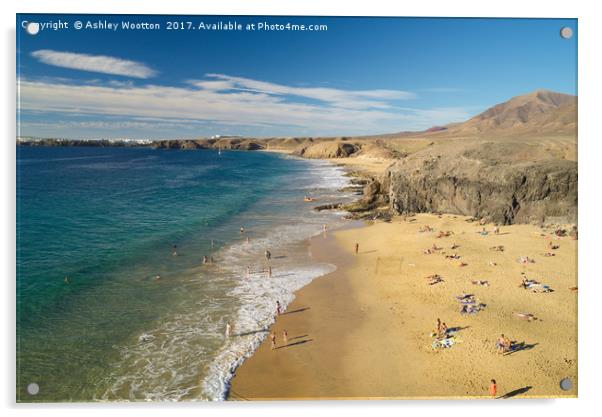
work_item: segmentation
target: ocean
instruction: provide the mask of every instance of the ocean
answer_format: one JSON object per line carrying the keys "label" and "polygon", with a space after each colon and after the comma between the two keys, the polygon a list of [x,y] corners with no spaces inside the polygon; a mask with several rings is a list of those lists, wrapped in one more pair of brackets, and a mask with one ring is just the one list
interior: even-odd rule
{"label": "ocean", "polygon": [[[294,299],[293,292],[336,267],[314,261],[308,252],[307,239],[322,232],[323,223],[332,231],[344,223],[341,212],[312,210],[316,204],[353,200],[353,195],[339,190],[349,184],[341,169],[325,161],[306,160],[273,153],[234,151],[169,151],[140,148],[58,147],[17,147],[17,401],[161,401],[225,399],[232,372],[261,342],[274,318],[277,300],[284,307]],[[31,382],[40,385],[38,395],[28,395],[26,388]],[[224,336],[227,321],[232,324],[232,337]],[[317,198],[315,203],[303,202],[305,194]],[[273,254],[269,263],[263,254],[267,249]],[[264,272],[269,264],[272,268],[272,278]],[[214,262],[202,264],[205,256]]]}

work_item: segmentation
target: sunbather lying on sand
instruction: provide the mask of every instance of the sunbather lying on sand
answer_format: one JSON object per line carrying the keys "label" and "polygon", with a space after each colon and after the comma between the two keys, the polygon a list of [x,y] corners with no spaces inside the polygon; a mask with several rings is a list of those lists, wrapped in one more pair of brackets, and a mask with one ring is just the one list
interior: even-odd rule
{"label": "sunbather lying on sand", "polygon": [[448,255],[445,256],[446,259],[460,259],[461,257],[455,253],[454,254]]}
{"label": "sunbather lying on sand", "polygon": [[475,296],[472,294],[463,293],[454,297],[459,301],[470,299],[471,299]]}
{"label": "sunbather lying on sand", "polygon": [[545,257],[554,257],[555,255],[555,254],[551,252],[547,252],[542,255]]}
{"label": "sunbather lying on sand", "polygon": [[454,233],[450,231],[441,231],[437,234],[436,238],[440,238],[452,236],[451,235]]}
{"label": "sunbather lying on sand", "polygon": [[528,289],[531,285],[538,284],[540,283],[534,280],[528,279],[525,277],[523,277],[522,280],[521,284],[518,286],[526,289]]}
{"label": "sunbather lying on sand", "polygon": [[493,262],[494,261],[489,261],[488,264],[488,266],[497,266],[497,263]]}
{"label": "sunbather lying on sand", "polygon": [[474,285],[483,286],[489,286],[489,285],[488,281],[478,280],[474,280],[470,282]]}
{"label": "sunbather lying on sand", "polygon": [[460,246],[455,243],[453,243],[451,247],[452,250],[454,250],[460,247]]}
{"label": "sunbather lying on sand", "polygon": [[463,314],[475,314],[483,309],[487,305],[480,303],[479,304],[473,303],[465,303],[460,309],[460,313]]}
{"label": "sunbather lying on sand", "polygon": [[537,319],[533,314],[529,313],[518,312],[514,312],[513,315],[517,318],[522,320],[531,321],[537,320]]}
{"label": "sunbather lying on sand", "polygon": [[521,281],[520,287],[530,290],[533,292],[538,293],[546,293],[551,292],[551,288],[547,285],[546,284],[542,284],[536,281],[524,278],[523,277],[522,283]]}
{"label": "sunbather lying on sand", "polygon": [[493,246],[489,248],[491,251],[495,251],[502,252],[504,251],[504,247],[503,245],[499,245],[497,246]]}
{"label": "sunbather lying on sand", "polygon": [[459,267],[463,267],[468,266],[468,264],[464,262],[461,262],[459,265]]}
{"label": "sunbather lying on sand", "polygon": [[537,293],[547,293],[551,292],[551,288],[547,285],[543,284],[534,284],[529,287],[529,288],[532,292]]}
{"label": "sunbather lying on sand", "polygon": [[517,262],[525,264],[530,263],[535,263],[535,261],[527,256],[520,256],[517,260]]}
{"label": "sunbather lying on sand", "polygon": [[433,228],[429,227],[431,226],[426,225],[421,227],[420,226],[419,232],[429,232],[433,231]]}
{"label": "sunbather lying on sand", "polygon": [[429,285],[434,285],[444,281],[442,277],[436,274],[435,274],[425,277],[426,280]]}

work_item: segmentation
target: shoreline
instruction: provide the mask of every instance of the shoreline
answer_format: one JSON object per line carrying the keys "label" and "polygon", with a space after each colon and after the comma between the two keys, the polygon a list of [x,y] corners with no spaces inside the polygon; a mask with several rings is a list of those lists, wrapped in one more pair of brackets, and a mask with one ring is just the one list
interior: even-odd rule
{"label": "shoreline", "polygon": [[[314,280],[296,292],[289,309],[297,313],[280,315],[270,329],[276,330],[278,344],[282,343],[280,332],[286,327],[290,337],[305,335],[304,342],[271,352],[268,339],[237,369],[231,381],[229,400],[356,399],[451,399],[486,398],[489,379],[497,379],[500,397],[539,398],[577,397],[577,360],[576,295],[568,289],[576,284],[576,242],[568,237],[551,240],[549,232],[531,225],[505,226],[499,236],[480,236],[479,225],[462,216],[419,214],[411,222],[399,217],[390,224],[378,222],[356,228],[337,230],[324,241],[311,240],[312,253],[337,265],[337,270]],[[447,349],[432,350],[430,333],[438,316],[457,329],[457,344]],[[454,296],[463,292],[475,293],[487,306],[473,316],[459,314]],[[435,244],[448,250],[453,240],[461,246],[456,250],[469,265],[460,269],[457,261],[446,260],[441,254],[423,255],[422,248]],[[503,331],[524,347],[508,356],[495,353],[494,341]],[[521,272],[553,287],[553,293],[534,294],[519,287]],[[418,228],[429,224],[437,230],[453,230],[453,237],[437,239],[433,233],[419,233]],[[549,240],[560,246],[554,257],[544,258],[541,254]],[[430,287],[423,278],[430,273],[436,272],[444,277],[444,282]],[[514,311],[529,311],[538,317],[534,322],[515,319]],[[557,385],[562,377],[570,377],[574,387],[566,393]],[[521,265],[514,258],[523,255],[535,257],[536,264]],[[469,279],[487,279],[491,287],[472,286]],[[505,253],[490,252],[489,247],[501,242],[507,247]],[[353,241],[362,241],[358,257],[352,254]],[[484,261],[493,258],[499,265],[490,268]]]}

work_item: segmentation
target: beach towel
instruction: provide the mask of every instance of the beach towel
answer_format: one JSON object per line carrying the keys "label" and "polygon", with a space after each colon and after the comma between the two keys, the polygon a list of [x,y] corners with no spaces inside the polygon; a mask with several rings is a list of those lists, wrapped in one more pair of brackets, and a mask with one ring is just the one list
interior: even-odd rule
{"label": "beach towel", "polygon": [[450,336],[444,339],[440,339],[433,341],[432,346],[431,344],[432,349],[445,349],[450,348],[455,344],[456,344],[462,341],[454,336]]}

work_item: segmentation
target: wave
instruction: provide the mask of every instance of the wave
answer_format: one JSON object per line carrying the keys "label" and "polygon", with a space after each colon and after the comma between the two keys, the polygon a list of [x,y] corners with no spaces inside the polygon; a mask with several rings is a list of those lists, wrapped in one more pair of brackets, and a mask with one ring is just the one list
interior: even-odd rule
{"label": "wave", "polygon": [[[167,401],[190,400],[224,400],[235,369],[255,351],[267,334],[267,330],[275,318],[276,300],[284,308],[293,301],[295,292],[316,278],[335,270],[335,265],[314,262],[307,250],[307,239],[322,232],[322,224],[328,223],[330,231],[342,224],[341,212],[317,212],[300,202],[298,189],[315,189],[319,199],[351,199],[352,195],[337,192],[349,182],[343,175],[343,170],[324,161],[308,161],[307,168],[294,174],[294,186],[286,189],[294,201],[283,199],[283,205],[273,203],[280,201],[282,192],[276,193],[232,221],[230,227],[234,227],[242,220],[251,223],[249,232],[214,253],[215,264],[183,271],[186,281],[182,298],[176,298],[172,315],[158,320],[155,327],[146,329],[133,337],[132,342],[113,347],[119,352],[120,360],[113,364],[113,372],[103,381],[109,388],[99,396],[97,400]],[[267,279],[264,269],[267,265],[264,255],[266,248],[272,252],[272,277]],[[224,333],[227,321],[232,324],[232,337],[226,338]],[[251,266],[251,275],[247,277],[247,266]]]}

